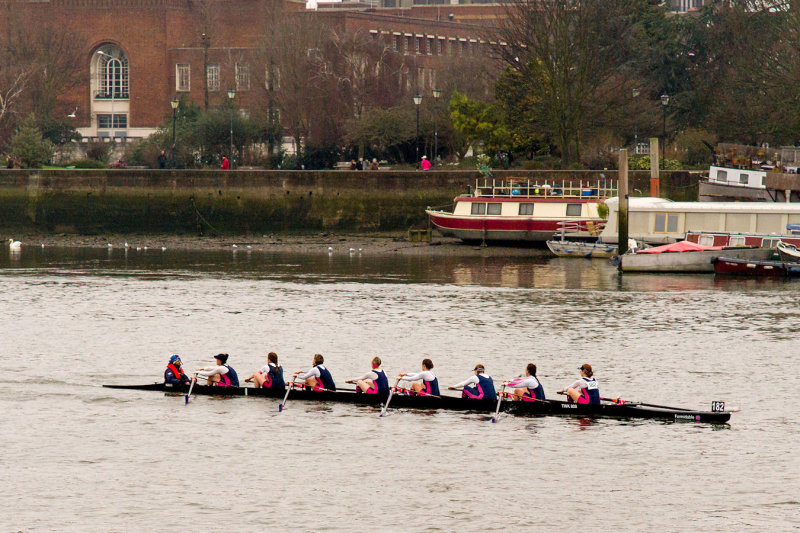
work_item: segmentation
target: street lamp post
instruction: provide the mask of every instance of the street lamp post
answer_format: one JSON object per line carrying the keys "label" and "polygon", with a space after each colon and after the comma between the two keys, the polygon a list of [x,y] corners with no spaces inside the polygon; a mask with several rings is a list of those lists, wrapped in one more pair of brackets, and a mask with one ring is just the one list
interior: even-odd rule
{"label": "street lamp post", "polygon": [[637,149],[638,147],[638,124],[637,101],[640,91],[637,87],[632,90],[632,95],[634,102],[634,148],[633,152],[636,156],[638,153]]}
{"label": "street lamp post", "polygon": [[663,126],[662,131],[663,141],[661,151],[661,168],[663,171],[664,163],[664,156],[666,145],[666,117],[667,107],[669,104],[669,97],[666,93],[661,95],[660,100],[661,100],[662,108]]}
{"label": "street lamp post", "polygon": [[171,157],[171,167],[175,169],[175,157],[176,129],[176,112],[178,108],[179,104],[179,100],[175,96],[170,102],[172,109],[172,134]]}
{"label": "street lamp post", "polygon": [[416,127],[415,150],[415,165],[419,163],[419,127],[420,109],[420,105],[422,101],[422,95],[417,94],[413,97],[413,101],[416,107]]}
{"label": "street lamp post", "polygon": [[229,163],[231,170],[233,167],[233,162],[234,158],[233,153],[234,148],[233,139],[233,100],[235,96],[235,90],[231,88],[227,93],[230,105],[230,159]]}
{"label": "street lamp post", "polygon": [[434,88],[432,92],[434,99],[435,104],[434,107],[434,136],[435,140],[434,151],[433,164],[436,165],[438,154],[438,125],[437,121],[438,117],[438,102],[441,95],[441,91],[437,88]]}

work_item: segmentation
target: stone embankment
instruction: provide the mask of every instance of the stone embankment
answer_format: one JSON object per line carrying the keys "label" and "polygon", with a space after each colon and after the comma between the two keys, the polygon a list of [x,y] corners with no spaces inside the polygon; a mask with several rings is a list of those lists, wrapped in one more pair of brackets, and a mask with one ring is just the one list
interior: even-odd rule
{"label": "stone embankment", "polygon": [[[0,232],[55,233],[88,235],[115,234],[175,234],[234,235],[303,232],[396,232],[426,225],[424,209],[428,206],[450,207],[455,196],[466,193],[480,175],[477,171],[362,171],[165,171],[164,170],[0,170]],[[616,177],[614,171],[494,171],[494,178],[515,177],[547,180],[551,183],[574,182]],[[670,172],[662,179],[661,195],[675,199],[696,199],[697,174],[685,172]],[[632,195],[646,194],[649,188],[649,171],[632,172]]]}

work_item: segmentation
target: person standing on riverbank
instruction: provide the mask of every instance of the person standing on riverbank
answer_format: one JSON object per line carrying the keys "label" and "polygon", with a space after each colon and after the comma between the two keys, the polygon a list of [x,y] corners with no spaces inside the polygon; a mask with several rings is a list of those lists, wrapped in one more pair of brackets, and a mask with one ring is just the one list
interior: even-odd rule
{"label": "person standing on riverbank", "polygon": [[423,155],[421,160],[420,167],[423,171],[425,171],[429,170],[432,166],[431,162],[427,159],[427,156]]}
{"label": "person standing on riverbank", "polygon": [[222,160],[221,169],[224,170],[228,170],[230,169],[230,165],[229,161],[227,157],[223,156]]}
{"label": "person standing on riverbank", "polygon": [[158,156],[158,168],[161,169],[166,169],[167,163],[167,158],[164,150],[161,150]]}

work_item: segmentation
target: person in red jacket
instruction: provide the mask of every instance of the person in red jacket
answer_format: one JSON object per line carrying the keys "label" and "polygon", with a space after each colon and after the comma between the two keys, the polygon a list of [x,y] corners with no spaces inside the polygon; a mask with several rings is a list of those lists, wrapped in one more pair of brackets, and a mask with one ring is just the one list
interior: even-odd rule
{"label": "person in red jacket", "polygon": [[221,169],[226,170],[230,169],[230,166],[229,161],[227,157],[223,156],[222,160]]}

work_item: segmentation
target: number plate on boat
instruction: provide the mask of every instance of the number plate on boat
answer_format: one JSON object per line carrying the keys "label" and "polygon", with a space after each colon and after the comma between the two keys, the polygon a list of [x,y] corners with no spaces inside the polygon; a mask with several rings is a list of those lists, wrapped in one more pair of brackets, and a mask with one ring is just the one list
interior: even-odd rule
{"label": "number plate on boat", "polygon": [[721,401],[712,401],[711,406],[711,411],[714,412],[723,412],[725,409],[725,402]]}

